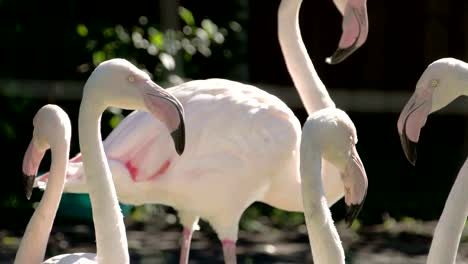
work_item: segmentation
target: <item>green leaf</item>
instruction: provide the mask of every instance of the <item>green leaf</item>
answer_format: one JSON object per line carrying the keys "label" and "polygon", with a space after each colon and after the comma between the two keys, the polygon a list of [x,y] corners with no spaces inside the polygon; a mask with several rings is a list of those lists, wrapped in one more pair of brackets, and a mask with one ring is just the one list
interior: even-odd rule
{"label": "green leaf", "polygon": [[87,27],[83,24],[78,24],[76,28],[77,33],[82,37],[86,37],[88,35],[88,31]]}
{"label": "green leaf", "polygon": [[212,21],[208,19],[204,19],[201,23],[202,27],[209,35],[211,38],[218,30],[218,29],[217,25],[212,22]]}
{"label": "green leaf", "polygon": [[7,246],[14,246],[19,245],[19,239],[15,237],[13,237],[5,236],[2,240],[3,244]]}
{"label": "green leaf", "polygon": [[188,25],[190,26],[194,26],[195,25],[195,21],[191,11],[183,7],[179,7],[179,15],[182,20]]}
{"label": "green leaf", "polygon": [[121,116],[117,114],[115,115],[109,120],[109,124],[111,127],[112,128],[118,127],[116,126],[120,123],[121,119]]}
{"label": "green leaf", "polygon": [[106,55],[104,51],[97,51],[93,53],[93,64],[96,66],[105,60],[106,60]]}
{"label": "green leaf", "polygon": [[109,38],[113,36],[114,36],[115,30],[114,28],[110,27],[103,29],[103,32],[102,30],[103,35],[105,38]]}
{"label": "green leaf", "polygon": [[164,34],[161,32],[156,32],[155,34],[150,36],[150,42],[157,47],[157,48],[162,49],[164,45]]}
{"label": "green leaf", "polygon": [[173,57],[169,54],[165,53],[160,53],[159,56],[159,58],[164,67],[168,70],[174,70],[175,68],[175,61]]}

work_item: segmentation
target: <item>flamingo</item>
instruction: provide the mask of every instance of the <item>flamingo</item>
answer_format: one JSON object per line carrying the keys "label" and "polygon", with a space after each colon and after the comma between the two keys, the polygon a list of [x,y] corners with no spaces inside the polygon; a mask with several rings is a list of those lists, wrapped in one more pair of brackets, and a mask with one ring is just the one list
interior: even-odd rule
{"label": "flamingo", "polygon": [[[97,254],[83,253],[59,255],[51,258],[43,263],[84,263],[86,258],[86,263],[129,263],[128,247],[123,221],[108,165],[104,158],[104,152],[99,133],[101,113],[109,106],[136,109],[146,109],[163,121],[171,132],[177,151],[182,154],[184,147],[184,140],[183,109],[175,98],[150,80],[148,75],[127,61],[118,59],[114,59],[100,64],[93,72],[84,87],[83,99],[80,107],[79,124],[80,147],[83,154],[84,167],[87,177],[87,185],[92,205],[93,217],[96,233]],[[34,119],[35,128],[33,140],[29,146],[24,158],[23,169],[25,175],[26,191],[27,197],[30,197],[34,180],[30,180],[36,173],[44,153],[50,146],[53,152],[50,182],[43,199],[28,226],[16,257],[15,263],[36,263],[41,262],[44,256],[47,241],[60,199],[64,184],[64,180],[67,168],[71,130],[69,119],[65,112],[58,107],[49,105],[42,108]],[[61,174],[62,178],[56,178]]]}
{"label": "flamingo", "polygon": [[[173,144],[165,128],[148,113],[136,111],[125,118],[103,143],[113,176],[119,200],[128,204],[161,203],[178,208],[181,223],[184,227],[180,263],[187,263],[191,237],[200,215],[209,221],[223,243],[223,253],[227,263],[234,263],[239,220],[244,210],[255,201],[261,201],[278,208],[290,211],[303,211],[299,170],[299,150],[300,124],[290,109],[276,97],[252,86],[221,79],[190,81],[168,90],[179,99],[186,110],[186,121],[188,128],[186,153],[180,157],[175,154]],[[278,13],[280,43],[290,72],[309,113],[322,108],[335,106],[314,69],[301,38],[298,26],[298,14],[301,1],[293,0],[283,0]],[[342,182],[341,171],[328,160],[323,159],[323,184],[329,207],[344,196],[343,183],[348,191],[366,193],[367,181],[362,185],[352,185],[353,181],[366,178],[364,169],[350,182]],[[80,155],[76,155],[69,167],[65,191],[79,193],[87,192],[80,161]],[[352,222],[364,200],[363,195],[358,202],[348,203],[350,199],[346,200],[350,208],[346,221]],[[47,173],[38,179],[38,186],[44,186],[47,179]],[[356,151],[355,159],[361,163]],[[232,208],[227,208],[226,204],[232,204]]]}
{"label": "flamingo", "polygon": [[[467,83],[468,69],[468,64],[462,61],[452,58],[442,58],[431,63],[424,72],[417,83],[415,92],[404,107],[399,117],[397,125],[403,150],[410,163],[414,165],[417,158],[416,145],[419,139],[420,131],[425,124],[428,115],[443,108],[458,97],[462,95],[468,95]],[[445,263],[455,263],[457,253],[460,240],[465,222],[468,215],[468,193],[465,191],[468,186],[468,158],[460,170],[446,202],[441,216],[434,233],[427,261],[428,264]]]}
{"label": "flamingo", "polygon": [[343,17],[342,28],[343,31],[337,49],[332,56],[326,58],[326,62],[330,64],[336,64],[343,61],[365,43],[368,33],[368,25],[367,0],[332,0]]}
{"label": "flamingo", "polygon": [[[41,263],[44,259],[48,239],[59,204],[64,185],[67,168],[71,134],[71,125],[67,114],[59,107],[55,105],[45,105],[38,111],[33,119],[34,130],[32,139],[24,156],[23,163],[23,170],[26,195],[29,200],[32,189],[27,187],[32,185],[33,175],[37,175],[37,170],[45,152],[50,148],[52,153],[52,160],[49,184],[39,204],[29,222],[27,226],[16,255],[14,264],[31,263]],[[94,254],[85,254],[81,253],[74,256],[79,259],[84,258],[94,259]]]}
{"label": "flamingo", "polygon": [[[84,253],[62,254],[48,259],[43,262],[45,254],[48,239],[59,204],[63,190],[67,169],[70,145],[71,131],[71,124],[68,115],[57,105],[48,104],[39,109],[33,120],[34,131],[33,132],[33,137],[24,156],[23,165],[23,171],[26,195],[28,199],[30,199],[34,177],[37,173],[41,161],[46,151],[51,148],[52,159],[49,183],[39,204],[29,222],[27,226],[16,255],[14,264],[33,263],[96,263],[96,254],[92,253]],[[126,239],[116,236],[112,236],[107,239]],[[121,255],[126,253],[119,252]]]}

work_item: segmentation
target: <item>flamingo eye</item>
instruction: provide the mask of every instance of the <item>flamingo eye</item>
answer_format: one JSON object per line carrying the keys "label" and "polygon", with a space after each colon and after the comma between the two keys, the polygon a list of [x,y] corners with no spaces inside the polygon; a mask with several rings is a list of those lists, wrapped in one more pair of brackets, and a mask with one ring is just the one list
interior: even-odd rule
{"label": "flamingo eye", "polygon": [[129,82],[133,83],[135,81],[135,77],[133,75],[129,75],[131,76],[127,76],[129,77],[127,78]]}
{"label": "flamingo eye", "polygon": [[431,80],[431,86],[432,88],[436,88],[439,84],[439,80],[438,79],[435,79]]}

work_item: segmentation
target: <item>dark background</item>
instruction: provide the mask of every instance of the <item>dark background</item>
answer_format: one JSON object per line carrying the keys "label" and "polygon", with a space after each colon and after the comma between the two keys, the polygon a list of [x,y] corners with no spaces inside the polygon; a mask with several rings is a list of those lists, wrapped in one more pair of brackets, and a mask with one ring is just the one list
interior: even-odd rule
{"label": "dark background", "polygon": [[[327,65],[324,60],[335,51],[341,32],[341,16],[331,0],[307,0],[302,5],[300,23],[304,42],[319,74],[338,106],[346,110],[356,125],[359,139],[358,149],[369,179],[368,196],[359,218],[365,224],[381,223],[387,215],[397,219],[408,217],[426,220],[438,218],[458,171],[466,157],[464,99],[457,100],[460,107],[432,114],[421,134],[417,166],[413,167],[407,162],[401,149],[396,127],[399,112],[412,92],[419,77],[429,63],[443,57],[454,57],[466,61],[467,54],[468,4],[462,1],[369,1],[368,8],[370,29],[367,41],[359,50],[339,65]],[[21,182],[21,161],[32,134],[32,117],[41,106],[47,103],[59,104],[71,117],[75,136],[79,103],[79,96],[66,96],[77,92],[65,84],[60,93],[35,94],[42,87],[52,87],[54,82],[85,81],[94,66],[93,57],[110,42],[119,40],[115,37],[104,37],[103,31],[120,25],[130,32],[138,25],[140,16],[146,16],[149,24],[162,31],[169,28],[179,30],[185,25],[167,1],[134,0],[129,2],[77,0],[60,1],[0,0],[0,144],[2,151],[2,183],[0,187],[0,225],[23,227],[32,212],[31,202],[24,199]],[[196,28],[202,19],[207,18],[228,31],[223,44],[210,43],[211,55],[205,56],[199,53],[189,56],[183,52],[174,55],[178,63],[176,71],[165,70],[158,58],[135,48],[132,44],[120,44],[111,52],[105,51],[107,59],[113,56],[133,59],[152,73],[155,80],[164,83],[169,75],[175,72],[187,79],[195,79],[215,77],[232,79],[267,87],[274,87],[273,93],[294,95],[292,101],[286,100],[303,123],[307,115],[298,100],[280,50],[276,30],[277,9],[280,1],[263,0],[209,1],[177,1],[193,13]],[[103,136],[113,128],[108,121],[115,115],[109,112],[104,115]],[[343,218],[343,204],[341,200],[333,209],[334,219]],[[273,214],[273,209],[263,205],[255,205],[264,215]],[[380,95],[355,103],[356,95],[374,94]],[[82,23],[88,30],[87,36],[79,36],[77,28]],[[236,33],[230,27],[232,21],[240,23],[242,30]],[[77,136],[72,138],[72,154],[78,152]],[[48,155],[40,168],[48,171]],[[41,193],[35,191],[32,201],[38,201]],[[95,45],[88,46],[91,39]]]}

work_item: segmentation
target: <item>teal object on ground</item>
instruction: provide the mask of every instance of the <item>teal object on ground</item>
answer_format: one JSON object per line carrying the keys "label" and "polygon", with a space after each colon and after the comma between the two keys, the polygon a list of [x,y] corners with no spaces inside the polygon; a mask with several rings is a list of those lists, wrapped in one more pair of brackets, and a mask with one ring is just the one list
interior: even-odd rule
{"label": "teal object on ground", "polygon": [[[57,214],[57,216],[67,218],[92,221],[92,212],[90,199],[88,194],[63,193]],[[133,206],[120,203],[120,207],[124,216],[128,215],[133,207]]]}

